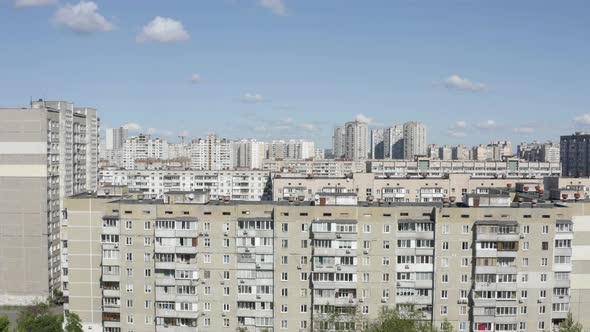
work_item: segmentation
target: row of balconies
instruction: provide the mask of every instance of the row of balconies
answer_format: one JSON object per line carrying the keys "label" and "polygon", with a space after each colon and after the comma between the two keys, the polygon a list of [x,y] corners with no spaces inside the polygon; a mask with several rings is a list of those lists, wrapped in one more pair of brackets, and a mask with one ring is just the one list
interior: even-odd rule
{"label": "row of balconies", "polygon": [[182,246],[176,245],[172,246],[166,245],[160,245],[156,244],[155,247],[155,252],[158,253],[169,253],[190,254],[195,254],[199,251],[198,250],[196,246]]}

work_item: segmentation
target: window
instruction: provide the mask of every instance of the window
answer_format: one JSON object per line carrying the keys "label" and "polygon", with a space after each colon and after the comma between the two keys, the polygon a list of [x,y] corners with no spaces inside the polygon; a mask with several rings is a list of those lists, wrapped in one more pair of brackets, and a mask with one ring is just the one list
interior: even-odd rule
{"label": "window", "polygon": [[440,307],[440,314],[443,315],[447,315],[448,311],[447,307],[448,306],[444,305]]}
{"label": "window", "polygon": [[288,289],[286,288],[282,288],[281,291],[281,296],[283,297],[287,297],[288,295]]}
{"label": "window", "polygon": [[469,243],[467,241],[463,241],[462,244],[461,248],[464,252],[465,251],[469,250]]}
{"label": "window", "polygon": [[203,257],[203,262],[206,264],[210,264],[211,262],[211,255],[209,254],[204,254]]}
{"label": "window", "polygon": [[363,227],[363,232],[366,233],[371,233],[371,225],[369,224],[364,224]]}
{"label": "window", "polygon": [[442,227],[442,233],[445,234],[449,234],[449,224],[443,224]]}
{"label": "window", "polygon": [[281,244],[282,248],[288,248],[288,241],[287,239],[283,239],[282,241],[281,239]]}
{"label": "window", "polygon": [[150,221],[145,221],[144,224],[144,230],[149,230],[151,229],[151,225]]}
{"label": "window", "polygon": [[230,256],[228,255],[223,255],[223,264],[229,264],[230,262]]}
{"label": "window", "polygon": [[442,250],[444,251],[448,251],[449,249],[449,242],[445,241],[443,241],[442,244]]}
{"label": "window", "polygon": [[130,230],[132,229],[132,222],[130,221],[126,221],[125,224],[125,229]]}
{"label": "window", "polygon": [[390,249],[390,241],[388,240],[384,240],[383,243],[383,249]]}
{"label": "window", "polygon": [[391,225],[389,224],[384,224],[383,227],[383,233],[390,233],[391,231]]}
{"label": "window", "polygon": [[282,223],[281,226],[282,232],[288,232],[288,223]]}
{"label": "window", "polygon": [[468,234],[469,232],[469,225],[462,225],[462,234]]}
{"label": "window", "polygon": [[307,248],[308,246],[308,241],[306,240],[301,240],[301,248]]}
{"label": "window", "polygon": [[441,259],[441,263],[442,267],[448,267],[449,265],[448,258],[444,257]]}
{"label": "window", "polygon": [[442,290],[441,293],[441,299],[447,299],[448,297],[448,291],[446,290]]}
{"label": "window", "polygon": [[441,277],[441,282],[444,283],[448,283],[448,276],[449,278],[448,274],[442,274]]}
{"label": "window", "polygon": [[281,275],[281,281],[288,281],[288,273],[286,272],[282,272]]}
{"label": "window", "polygon": [[544,251],[548,250],[548,243],[549,242],[546,241],[542,242],[542,250],[544,250]]}
{"label": "window", "polygon": [[547,225],[543,225],[542,228],[542,234],[548,234],[549,230],[549,226]]}

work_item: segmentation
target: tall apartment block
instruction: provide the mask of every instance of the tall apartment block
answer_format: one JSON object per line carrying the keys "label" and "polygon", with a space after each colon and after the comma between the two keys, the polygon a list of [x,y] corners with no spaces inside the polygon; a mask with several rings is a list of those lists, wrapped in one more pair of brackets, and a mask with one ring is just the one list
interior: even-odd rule
{"label": "tall apartment block", "polygon": [[403,129],[404,159],[409,160],[413,160],[417,156],[425,156],[427,152],[427,130],[424,124],[419,122],[408,122],[404,124]]}
{"label": "tall apartment block", "polygon": [[518,145],[517,150],[517,156],[521,159],[531,161],[535,161],[560,162],[560,148],[559,144],[552,142],[541,143],[536,141],[531,143],[522,143]]}
{"label": "tall apartment block", "polygon": [[[206,192],[173,192],[160,199],[147,199],[141,195],[104,190],[98,194],[81,194],[66,200],[65,209],[68,218],[62,229],[68,240],[69,274],[69,310],[79,314],[87,331],[236,331],[239,327],[252,331],[316,331],[320,324],[332,324],[328,329],[343,330],[378,317],[383,308],[416,308],[423,313],[423,319],[438,327],[446,318],[458,331],[537,331],[550,330],[565,319],[569,311],[586,327],[590,326],[590,252],[590,219],[587,202],[558,203],[511,203],[512,198],[501,191],[466,195],[461,203],[357,203],[353,194],[324,194],[313,202],[246,202],[223,200],[209,200]],[[342,319],[331,323],[327,318],[331,312],[338,312]]]}
{"label": "tall apartment block", "polygon": [[39,101],[32,102],[31,108],[0,109],[0,297],[0,304],[27,304],[46,300],[54,290],[62,290],[62,265],[67,263],[61,259],[65,249],[61,240],[60,227],[63,198],[97,188],[98,142],[99,120],[95,109],[74,107],[72,103],[60,101]]}
{"label": "tall apartment block", "polygon": [[105,148],[108,150],[114,150],[123,148],[124,144],[128,137],[128,129],[121,127],[117,128],[106,128],[106,143]]}
{"label": "tall apartment block", "polygon": [[332,139],[333,146],[332,151],[332,153],[336,159],[343,157],[345,152],[345,130],[343,126],[339,126],[334,129],[334,133]]}
{"label": "tall apartment block", "polygon": [[345,158],[355,160],[362,160],[368,158],[368,150],[369,146],[368,137],[369,134],[368,129],[368,125],[366,122],[358,121],[353,121],[345,124],[345,135],[344,154]]}
{"label": "tall apartment block", "polygon": [[166,140],[158,138],[153,138],[149,135],[144,134],[140,134],[137,136],[131,137],[125,140],[123,148],[123,167],[126,169],[135,169],[135,160],[160,159],[168,159],[168,143]]}
{"label": "tall apartment block", "polygon": [[572,177],[586,177],[590,176],[590,133],[582,132],[577,132],[573,135],[561,136],[560,141],[560,157],[562,165],[562,172],[563,176]]}
{"label": "tall apartment block", "polygon": [[228,170],[232,168],[233,164],[232,157],[233,159],[231,142],[228,140],[219,138],[214,135],[209,135],[204,139],[196,139],[191,142],[190,147],[191,168],[197,170]]}

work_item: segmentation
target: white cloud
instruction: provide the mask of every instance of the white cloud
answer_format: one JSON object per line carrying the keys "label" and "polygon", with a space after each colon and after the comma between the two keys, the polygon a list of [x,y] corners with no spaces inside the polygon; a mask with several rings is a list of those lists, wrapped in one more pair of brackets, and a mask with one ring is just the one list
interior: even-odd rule
{"label": "white cloud", "polygon": [[462,91],[479,92],[487,90],[489,88],[485,84],[471,81],[467,79],[461,77],[457,75],[453,75],[443,82],[444,87],[451,89],[461,90]]}
{"label": "white cloud", "polygon": [[196,73],[193,73],[190,78],[190,82],[194,84],[200,83],[202,79],[200,74]]}
{"label": "white cloud", "polygon": [[576,124],[583,125],[587,126],[590,125],[590,114],[586,113],[576,117],[575,117],[574,121],[575,119]]}
{"label": "white cloud", "polygon": [[190,36],[184,28],[183,24],[179,21],[169,18],[157,16],[153,20],[143,27],[142,32],[137,36],[136,40],[138,43],[151,42],[168,43],[189,40]]}
{"label": "white cloud", "polygon": [[123,126],[123,127],[130,131],[135,132],[141,131],[142,127],[140,124],[131,122],[132,123],[128,123],[124,125]]}
{"label": "white cloud", "polygon": [[286,16],[287,14],[287,10],[286,5],[285,5],[283,0],[259,0],[259,4],[263,7],[269,9],[275,14],[281,16]]}
{"label": "white cloud", "polygon": [[524,126],[526,127],[520,127],[514,128],[514,132],[516,133],[525,134],[530,134],[534,132],[536,130],[532,127],[528,127]]}
{"label": "white cloud", "polygon": [[488,120],[484,122],[482,122],[477,124],[477,127],[481,129],[491,129],[495,127],[496,126],[496,122],[493,120]]}
{"label": "white cloud", "polygon": [[106,32],[113,30],[114,28],[113,24],[98,13],[98,8],[97,4],[91,1],[90,2],[82,1],[75,5],[68,4],[58,9],[53,19],[56,24],[64,27],[78,33],[90,33],[99,31]]}
{"label": "white cloud", "polygon": [[314,124],[310,123],[304,123],[302,124],[301,125],[302,129],[310,131],[312,131],[316,129],[316,126]]}
{"label": "white cloud", "polygon": [[454,126],[454,128],[461,129],[465,129],[467,126],[467,122],[462,120],[461,121],[457,121]]}
{"label": "white cloud", "polygon": [[364,122],[370,125],[374,124],[374,119],[367,116],[361,113],[355,116],[355,120],[357,121]]}
{"label": "white cloud", "polygon": [[465,137],[466,135],[466,133],[461,131],[452,130],[448,130],[447,133],[449,136],[454,137]]}
{"label": "white cloud", "polygon": [[57,4],[57,0],[16,0],[14,4],[14,6],[18,8],[31,7],[51,6]]}
{"label": "white cloud", "polygon": [[240,101],[244,103],[255,104],[261,103],[265,102],[265,98],[262,95],[254,93],[245,93],[240,97]]}

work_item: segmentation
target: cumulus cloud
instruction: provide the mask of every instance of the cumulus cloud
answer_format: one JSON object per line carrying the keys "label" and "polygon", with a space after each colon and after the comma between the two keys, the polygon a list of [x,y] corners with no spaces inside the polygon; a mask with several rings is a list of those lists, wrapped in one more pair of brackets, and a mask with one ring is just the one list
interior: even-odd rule
{"label": "cumulus cloud", "polygon": [[493,120],[487,120],[483,122],[477,124],[477,127],[480,129],[491,129],[495,127],[496,126],[496,122]]}
{"label": "cumulus cloud", "polygon": [[590,114],[586,113],[576,117],[575,118],[574,120],[576,124],[580,125],[589,126],[590,124]]}
{"label": "cumulus cloud", "polygon": [[194,84],[200,83],[202,79],[200,74],[196,73],[193,73],[190,78],[190,82]]}
{"label": "cumulus cloud", "polygon": [[58,9],[53,19],[54,23],[61,26],[78,33],[108,32],[114,30],[114,25],[98,13],[98,8],[97,4],[91,1],[90,2],[82,1],[75,5],[68,4]]}
{"label": "cumulus cloud", "polygon": [[139,43],[151,42],[168,43],[190,40],[190,35],[184,28],[183,24],[179,21],[169,18],[157,16],[153,20],[143,27],[142,32],[137,36],[136,41]]}
{"label": "cumulus cloud", "polygon": [[463,91],[478,92],[484,91],[488,89],[488,88],[485,84],[471,81],[465,78],[463,78],[457,75],[452,75],[447,79],[443,82],[443,86],[449,89],[454,89]]}
{"label": "cumulus cloud", "polygon": [[34,7],[51,6],[57,4],[57,0],[17,0],[14,2],[14,6],[18,8],[30,7]]}
{"label": "cumulus cloud", "polygon": [[132,122],[130,123],[124,124],[123,127],[129,131],[136,132],[140,131],[142,128],[142,126],[141,125],[137,123]]}
{"label": "cumulus cloud", "polygon": [[367,123],[369,125],[381,125],[372,118],[361,113],[360,113],[355,116],[355,120],[358,121]]}
{"label": "cumulus cloud", "polygon": [[285,4],[283,0],[259,0],[259,4],[263,7],[269,9],[275,14],[281,16],[286,16],[287,14],[287,9]]}
{"label": "cumulus cloud", "polygon": [[265,102],[266,100],[262,95],[254,93],[245,93],[240,97],[240,101],[243,103],[253,104],[257,104]]}

